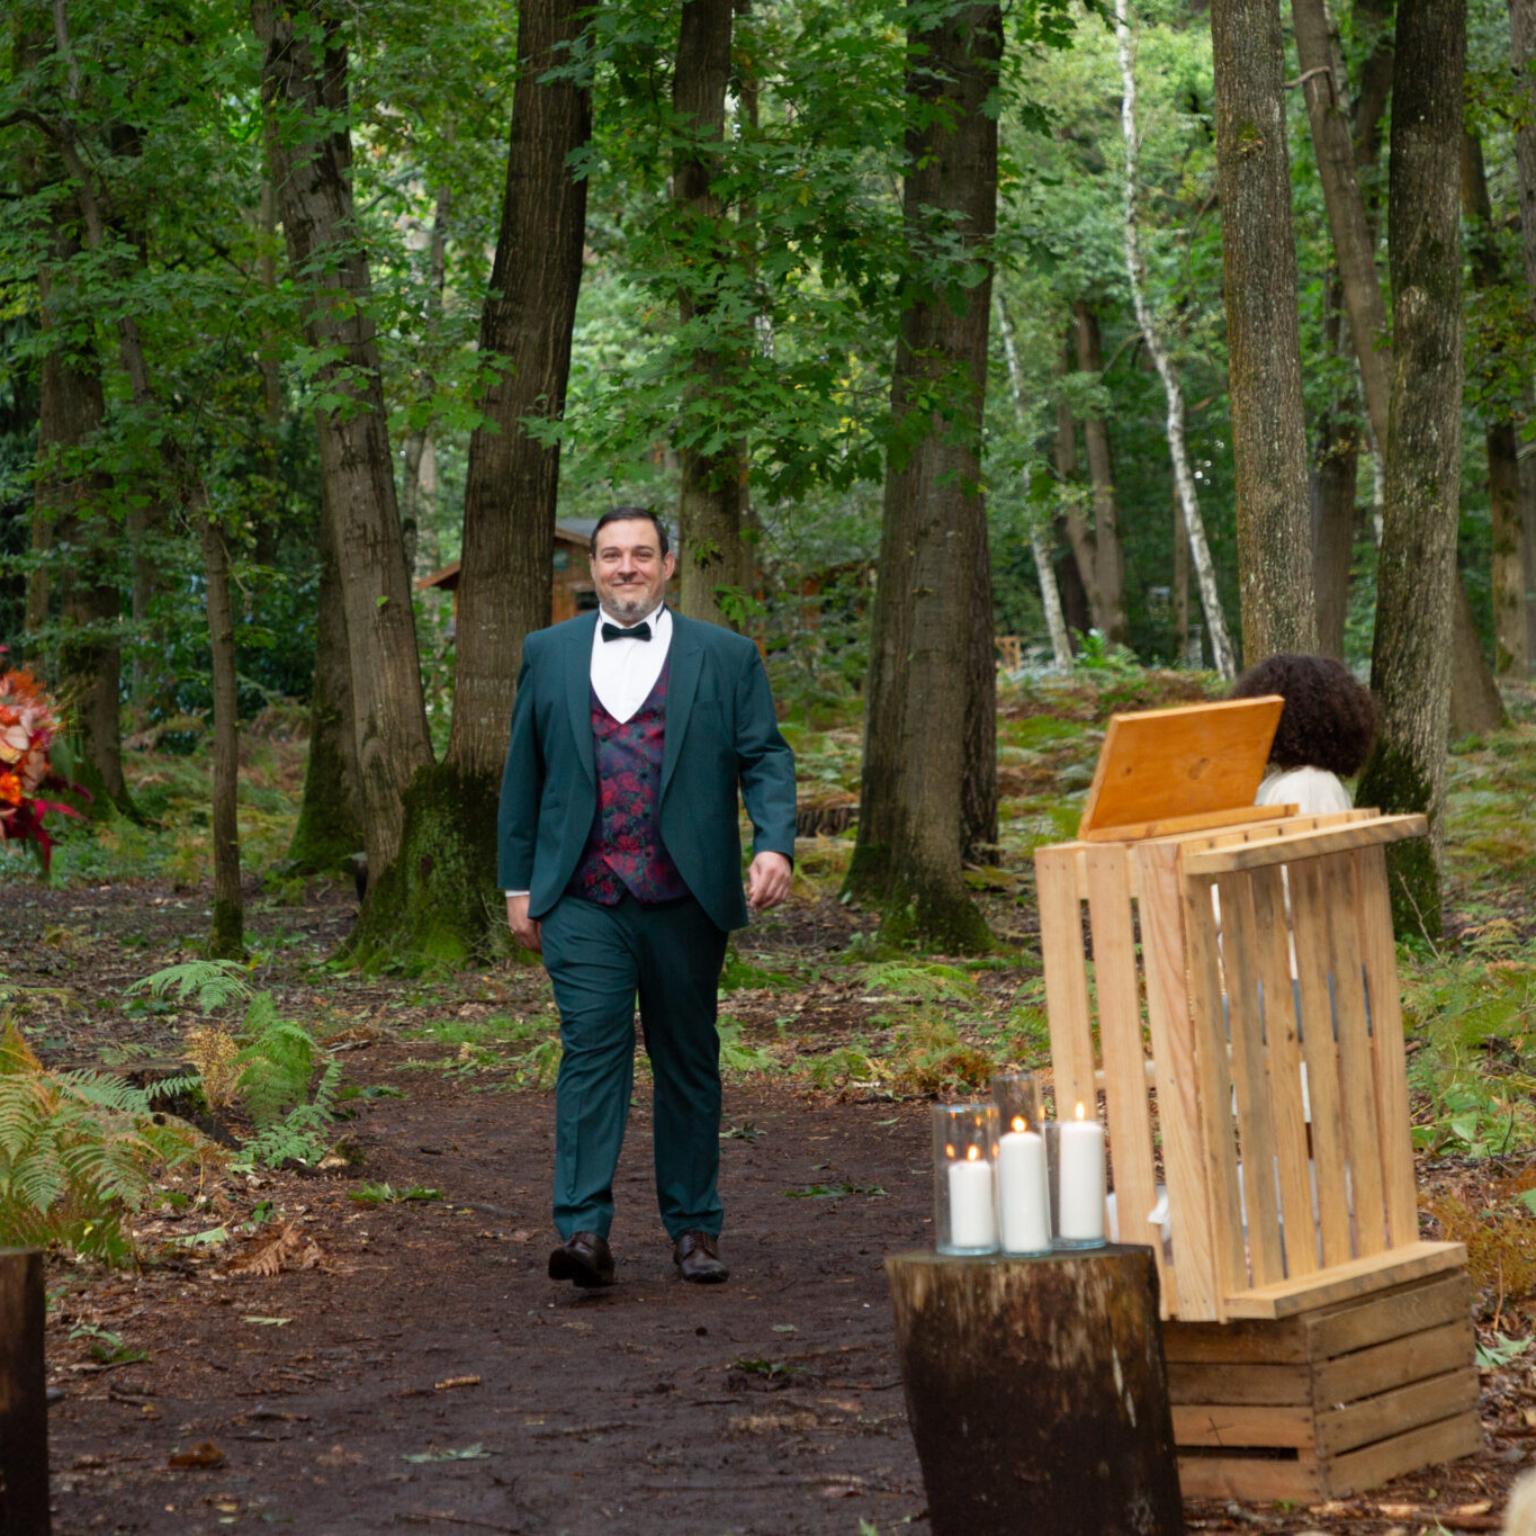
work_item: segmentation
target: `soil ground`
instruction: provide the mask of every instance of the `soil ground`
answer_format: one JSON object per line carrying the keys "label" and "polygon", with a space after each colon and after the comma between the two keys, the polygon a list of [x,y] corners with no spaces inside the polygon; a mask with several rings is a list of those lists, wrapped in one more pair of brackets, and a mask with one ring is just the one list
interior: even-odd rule
{"label": "soil ground", "polygon": [[[546,1279],[552,1093],[520,1089],[444,1046],[407,1037],[421,1020],[545,1008],[542,972],[509,966],[451,977],[428,996],[417,982],[328,976],[314,966],[351,921],[351,903],[334,889],[252,923],[267,958],[255,974],[297,1017],[327,1017],[349,1081],[409,1095],[353,1099],[352,1165],[320,1174],[217,1175],[187,1210],[150,1212],[137,1226],[151,1262],[132,1272],[50,1260],[50,1425],[57,1532],[202,1532],[275,1523],[310,1536],[391,1530],[778,1536],[928,1528],[923,1490],[904,1411],[882,1260],[931,1240],[928,1103],[761,1076],[728,1083],[722,1155],[730,1284],[708,1289],[677,1283],[653,1204],[647,1088],[640,1082],[617,1186],[619,1286],[587,1295]],[[198,897],[148,883],[91,890],[12,886],[0,926],[9,977],[28,991],[27,1032],[53,1062],[90,1060],[104,1044],[174,1047],[193,1015],[157,1014],[125,999],[127,983],[180,956],[205,922]],[[1190,1503],[1191,1529],[1391,1533],[1497,1529],[1507,1487],[1525,1465],[1536,1427],[1529,1377],[1519,1363],[1486,1381],[1484,1454],[1315,1510]],[[761,932],[758,964],[844,944],[855,921],[830,902],[791,914]],[[794,1004],[837,1034],[858,1011],[846,983],[832,978]],[[239,1268],[286,1221],[302,1267],[264,1278]],[[351,1197],[376,1182],[439,1190],[443,1198],[372,1206]],[[761,1034],[786,1004],[767,993],[731,1004]],[[1426,1176],[1476,1205],[1473,1175],[1446,1165]],[[105,1330],[144,1359],[113,1365],[92,1356]],[[234,1236],[219,1247],[183,1242],[219,1225]]]}

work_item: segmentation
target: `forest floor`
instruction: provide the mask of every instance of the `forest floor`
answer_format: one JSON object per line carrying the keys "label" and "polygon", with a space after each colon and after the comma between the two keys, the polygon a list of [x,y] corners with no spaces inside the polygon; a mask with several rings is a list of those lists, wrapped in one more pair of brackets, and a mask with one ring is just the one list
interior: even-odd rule
{"label": "forest floor", "polygon": [[[202,1532],[269,1522],[309,1532],[439,1531],[878,1535],[928,1523],[897,1367],[883,1259],[932,1242],[928,1103],[977,1088],[1001,1061],[1043,1066],[1046,1056],[1029,846],[1069,834],[1106,709],[1156,701],[1099,686],[1004,704],[1004,854],[972,881],[1007,949],[980,963],[877,953],[866,920],[834,899],[848,838],[807,840],[791,905],[739,934],[721,1002],[727,1076],[722,1174],[730,1284],[700,1289],[676,1281],[651,1191],[649,1083],[641,1057],[613,1236],[621,1284],[586,1295],[546,1279],[555,1023],[544,973],[506,961],[469,971],[362,977],[328,961],[356,911],[347,888],[285,877],[279,855],[303,761],[300,746],[253,738],[242,814],[250,877],[251,983],[325,1046],[347,1085],[335,1151],[316,1167],[174,1173],[131,1222],[142,1261],[116,1270],[55,1253],[48,1262],[50,1425],[57,1532]],[[1423,1207],[1442,1232],[1471,1240],[1484,1357],[1481,1454],[1318,1507],[1189,1503],[1192,1530],[1373,1535],[1498,1530],[1507,1489],[1536,1451],[1536,1217],[1525,1198],[1536,1184],[1535,1050],[1527,1051],[1535,944],[1536,728],[1528,718],[1453,760],[1453,940],[1403,955]],[[168,784],[160,832],[111,826],[77,841],[46,888],[12,868],[0,877],[1,998],[48,1066],[179,1058],[199,1011],[128,988],[151,971],[195,956],[207,920],[206,831],[178,805],[197,799],[187,762],[148,756],[134,766],[146,799]],[[857,732],[835,726],[795,733],[810,793],[847,797]]]}

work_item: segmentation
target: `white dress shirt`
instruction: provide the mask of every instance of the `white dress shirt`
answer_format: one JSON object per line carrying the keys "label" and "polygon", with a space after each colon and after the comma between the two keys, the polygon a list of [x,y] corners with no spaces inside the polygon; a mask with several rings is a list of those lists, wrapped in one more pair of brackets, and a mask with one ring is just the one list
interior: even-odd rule
{"label": "white dress shirt", "polygon": [[[619,624],[617,620],[600,608],[595,626],[590,671],[592,686],[604,708],[622,725],[631,719],[645,703],[660,676],[669,652],[673,628],[669,609],[663,603],[643,621],[650,625],[651,640],[629,639],[603,640],[602,629],[604,623]],[[528,891],[506,891],[508,897],[528,895]],[[618,624],[621,629],[634,626]]]}

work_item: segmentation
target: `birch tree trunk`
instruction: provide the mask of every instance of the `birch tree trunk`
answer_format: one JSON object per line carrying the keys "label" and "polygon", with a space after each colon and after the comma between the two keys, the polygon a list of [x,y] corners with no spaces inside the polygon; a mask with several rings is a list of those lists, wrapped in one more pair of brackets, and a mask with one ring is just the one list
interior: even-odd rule
{"label": "birch tree trunk", "polygon": [[[681,219],[681,236],[689,256],[678,292],[682,331],[714,329],[720,271],[728,259],[725,208],[711,184],[720,174],[727,91],[730,78],[733,0],[684,0],[672,98],[679,144],[673,166],[674,201]],[[680,441],[679,565],[681,609],[686,615],[733,627],[720,600],[720,588],[748,591],[750,572],[743,535],[744,454],[734,440],[713,453],[699,446],[699,440],[713,434],[731,369],[731,349],[713,336],[695,346]]]}
{"label": "birch tree trunk", "polygon": [[405,795],[402,857],[381,888],[373,887],[356,937],[355,952],[369,958],[414,951],[457,962],[484,946],[489,936],[504,931],[504,903],[495,886],[497,808],[524,637],[549,624],[560,455],[558,443],[545,446],[523,425],[531,418],[559,422],[565,405],[586,218],[586,180],[572,172],[569,160],[591,133],[590,86],[571,78],[545,79],[551,70],[569,63],[586,14],[578,0],[520,0],[518,26],[519,74],[514,88],[502,212],[489,293],[481,316],[480,352],[503,360],[480,404],[487,421],[471,437],[465,498],[452,728],[445,761],[418,776]]}
{"label": "birch tree trunk", "polygon": [[1249,667],[1273,653],[1316,651],[1316,619],[1311,553],[1306,435],[1301,380],[1297,279],[1283,91],[1284,51],[1276,0],[1211,0],[1215,133],[1221,220],[1244,660]]}
{"label": "birch tree trunk", "polygon": [[412,595],[404,557],[366,254],[358,242],[352,193],[350,133],[346,123],[347,59],[337,20],[316,8],[282,8],[271,0],[252,0],[253,23],[263,48],[262,83],[268,149],[292,276],[305,292],[304,323],[307,344],[332,356],[316,373],[325,390],[348,398],[345,408],[316,410],[325,513],[332,519],[347,640],[363,836],[369,864],[371,900],[399,852],[404,792],[416,775],[432,763],[417,650]]}
{"label": "birch tree trunk", "polygon": [[1399,931],[1441,932],[1439,873],[1452,648],[1463,362],[1458,204],[1466,27],[1465,0],[1398,0],[1390,168],[1389,243],[1395,318],[1384,533],[1380,556],[1372,681],[1383,711],[1380,737],[1360,784],[1359,801],[1389,811],[1426,813],[1432,837],[1388,850],[1394,910]]}
{"label": "birch tree trunk", "polygon": [[[1031,525],[1030,536],[1042,603],[1052,647],[1054,665],[1068,671],[1073,663],[1070,639],[1063,615],[1061,601],[1042,526],[1038,521]],[[1028,419],[1023,397],[1022,376],[1012,329],[1000,289],[994,288],[995,315],[1005,355],[1015,419],[1022,434],[1028,431]]]}
{"label": "birch tree trunk", "polygon": [[[969,664],[978,540],[985,538],[979,458],[990,302],[990,242],[995,226],[998,121],[985,108],[994,96],[1003,44],[1001,7],[974,5],[947,12],[924,32],[915,16],[909,40],[908,102],[903,212],[915,299],[901,317],[892,387],[893,445],[888,459],[880,566],[874,606],[859,828],[847,889],[881,905],[887,939],[915,939],[951,953],[989,949],[991,937],[962,883],[960,845],[968,689],[955,686]],[[956,240],[985,265],[986,276],[957,302],[929,275],[934,263],[953,263]]]}
{"label": "birch tree trunk", "polygon": [[1139,151],[1136,121],[1136,84],[1127,0],[1115,0],[1116,36],[1123,83],[1122,128],[1124,143],[1124,250],[1138,327],[1164,387],[1167,403],[1167,434],[1177,495],[1210,638],[1215,668],[1223,680],[1235,680],[1237,670],[1187,454],[1183,390],[1153,318],[1146,294],[1145,271],[1141,253],[1137,217],[1139,173]]}

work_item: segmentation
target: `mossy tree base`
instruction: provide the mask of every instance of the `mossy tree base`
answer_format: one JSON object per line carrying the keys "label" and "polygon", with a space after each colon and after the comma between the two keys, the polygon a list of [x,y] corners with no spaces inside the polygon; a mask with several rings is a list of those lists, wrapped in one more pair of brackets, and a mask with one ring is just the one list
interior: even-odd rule
{"label": "mossy tree base", "polygon": [[1433,783],[1411,754],[1404,750],[1378,746],[1363,774],[1356,793],[1356,804],[1376,807],[1387,813],[1426,814],[1431,818],[1431,837],[1392,844],[1386,851],[1394,933],[1400,939],[1415,935],[1437,940],[1443,931],[1440,867],[1434,844],[1436,812]]}
{"label": "mossy tree base", "polygon": [[208,944],[208,958],[213,959],[227,959],[242,960],[246,957],[243,936],[243,912],[241,904],[215,900]]}
{"label": "mossy tree base", "polygon": [[505,928],[505,903],[496,883],[496,827],[500,778],[471,776],[446,763],[421,769],[404,796],[402,837],[399,856],[381,876],[372,874],[360,919],[342,952],[365,970],[466,965],[498,945]]}
{"label": "mossy tree base", "polygon": [[979,910],[963,890],[950,889],[942,882],[923,884],[898,877],[889,846],[881,844],[857,845],[841,894],[881,912],[880,944],[894,948],[931,950],[946,954],[986,954],[997,948],[995,940]]}

